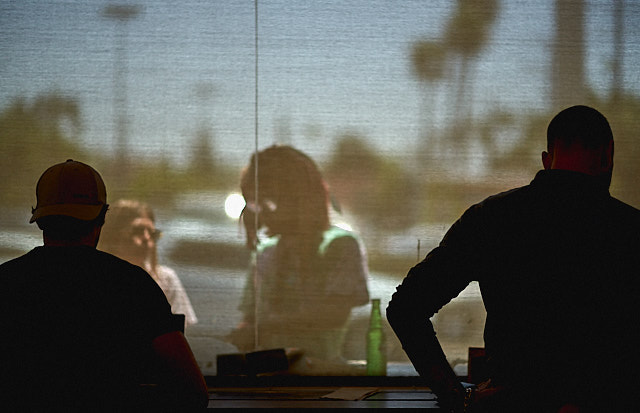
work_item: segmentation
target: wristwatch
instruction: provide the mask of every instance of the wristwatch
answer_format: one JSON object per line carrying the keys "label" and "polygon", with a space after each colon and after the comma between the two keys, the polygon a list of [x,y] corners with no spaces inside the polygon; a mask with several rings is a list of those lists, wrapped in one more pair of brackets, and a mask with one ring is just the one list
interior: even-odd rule
{"label": "wristwatch", "polygon": [[446,410],[450,413],[465,413],[467,412],[474,399],[476,387],[475,386],[465,387],[463,388],[463,392],[457,391],[453,392],[455,393],[453,405]]}
{"label": "wristwatch", "polygon": [[468,409],[472,403],[474,398],[475,392],[475,387],[467,387],[463,390],[465,390],[464,396],[464,400],[463,411],[467,413]]}

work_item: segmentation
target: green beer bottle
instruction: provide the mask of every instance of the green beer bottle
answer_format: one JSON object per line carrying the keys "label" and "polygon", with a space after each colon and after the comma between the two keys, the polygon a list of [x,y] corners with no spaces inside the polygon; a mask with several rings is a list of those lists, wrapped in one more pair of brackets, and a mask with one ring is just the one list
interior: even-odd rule
{"label": "green beer bottle", "polygon": [[372,376],[386,376],[386,343],[380,307],[380,299],[371,299],[372,308],[370,318],[370,322],[367,334],[367,375]]}

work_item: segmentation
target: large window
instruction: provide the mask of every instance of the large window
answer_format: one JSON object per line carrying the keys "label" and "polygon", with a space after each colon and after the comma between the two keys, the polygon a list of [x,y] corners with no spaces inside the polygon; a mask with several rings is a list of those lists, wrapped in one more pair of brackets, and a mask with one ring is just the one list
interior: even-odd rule
{"label": "large window", "polygon": [[[381,298],[383,309],[409,268],[433,248],[466,207],[493,193],[528,183],[539,167],[547,123],[559,109],[574,104],[592,105],[608,116],[617,142],[612,194],[639,207],[640,141],[636,140],[640,116],[640,27],[640,5],[629,0],[449,1],[322,0],[110,1],[0,0],[0,261],[9,260],[41,244],[40,231],[28,222],[38,176],[50,165],[72,158],[93,164],[106,181],[114,226],[117,200],[143,201],[153,210],[156,228],[162,231],[156,252],[142,262],[168,288],[176,275],[192,308],[178,292],[175,312],[187,313],[186,334],[204,374],[215,375],[217,355],[275,347],[298,347],[315,362],[307,374],[362,374],[371,298]],[[242,221],[241,174],[255,152],[275,144],[290,145],[312,158],[328,185],[331,224],[356,233],[366,266],[358,267],[360,252],[347,248],[342,256],[318,240],[309,243],[339,266],[305,262],[310,255],[276,252],[255,261],[255,252],[269,252],[277,240],[258,230],[258,247],[249,249]],[[433,318],[450,363],[461,373],[465,371],[468,346],[482,346],[484,310],[477,286],[472,285]],[[282,210],[284,204],[265,183],[248,178],[252,200],[245,217]],[[391,331],[386,329],[389,374],[416,374],[410,369],[393,369],[409,362]],[[281,175],[279,195],[299,200],[309,196]],[[338,328],[326,320],[342,305],[349,310]],[[304,223],[313,222],[302,202],[289,213],[302,213]],[[247,174],[254,179],[269,162],[260,162]],[[242,332],[247,348],[238,347],[239,325],[251,325]],[[300,270],[323,285],[300,282]],[[352,279],[363,268],[364,285]],[[288,251],[304,250],[303,238]],[[294,317],[308,310],[315,320]],[[267,321],[278,311],[290,317]],[[136,231],[104,227],[132,236]],[[324,233],[325,240],[345,233]],[[266,258],[288,263],[271,265]],[[281,277],[274,285],[263,280]]]}

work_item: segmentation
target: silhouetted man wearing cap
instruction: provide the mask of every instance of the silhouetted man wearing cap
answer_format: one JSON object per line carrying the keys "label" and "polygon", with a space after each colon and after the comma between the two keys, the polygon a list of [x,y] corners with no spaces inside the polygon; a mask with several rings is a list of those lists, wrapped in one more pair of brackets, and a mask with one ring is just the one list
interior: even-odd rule
{"label": "silhouetted man wearing cap", "polygon": [[440,244],[410,271],[393,296],[387,309],[387,318],[416,369],[436,392],[442,405],[456,411],[463,411],[464,390],[449,366],[429,320],[443,306],[456,296],[472,281],[478,281],[487,313],[484,336],[491,380],[483,385],[468,411],[497,412],[569,412],[623,412],[640,411],[637,400],[640,326],[636,317],[640,287],[640,211],[612,197],[609,193],[614,151],[613,135],[606,118],[592,107],[574,106],[557,113],[547,128],[547,150],[541,154],[543,166],[529,185],[492,196],[468,209],[449,230]]}
{"label": "silhouetted man wearing cap", "polygon": [[175,330],[169,305],[162,291],[145,271],[96,248],[107,210],[106,188],[98,172],[86,164],[70,160],[47,169],[37,183],[37,205],[29,222],[35,222],[43,232],[44,245],[0,266],[0,370],[0,406],[18,411],[46,408],[51,409],[93,411],[135,411],[149,409],[188,410],[206,407],[208,400],[207,389],[189,346],[181,332]]}

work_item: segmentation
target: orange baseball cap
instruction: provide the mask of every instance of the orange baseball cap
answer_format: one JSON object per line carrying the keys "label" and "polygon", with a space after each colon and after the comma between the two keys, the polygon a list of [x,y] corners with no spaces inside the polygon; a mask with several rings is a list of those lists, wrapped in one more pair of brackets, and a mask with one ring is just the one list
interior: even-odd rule
{"label": "orange baseball cap", "polygon": [[106,187],[99,173],[89,165],[70,159],[65,162],[50,167],[43,173],[38,182],[36,188],[37,206],[32,211],[31,223],[42,217],[56,215],[62,215],[88,221],[97,218],[106,203]]}

